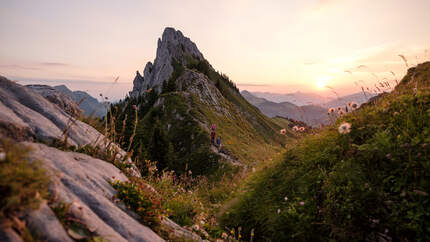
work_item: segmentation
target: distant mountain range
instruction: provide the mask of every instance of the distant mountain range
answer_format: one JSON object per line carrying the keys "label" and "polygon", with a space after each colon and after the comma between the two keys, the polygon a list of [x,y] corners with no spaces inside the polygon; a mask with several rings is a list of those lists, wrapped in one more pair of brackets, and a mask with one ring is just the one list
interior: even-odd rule
{"label": "distant mountain range", "polygon": [[317,105],[329,108],[330,107],[338,106],[342,106],[349,102],[353,101],[361,104],[367,101],[367,100],[372,97],[376,95],[371,93],[366,92],[365,94],[361,92],[348,95],[337,98],[324,97],[314,93],[304,93],[299,91],[292,93],[282,93],[260,92],[248,92],[258,98],[263,98],[270,101],[277,103],[288,102],[292,103],[298,106],[311,105]]}
{"label": "distant mountain range", "polygon": [[289,93],[282,93],[260,92],[250,92],[253,96],[266,99],[266,100],[271,101],[277,103],[287,102],[292,103],[298,106],[310,105],[315,104],[319,105],[319,104],[328,102],[332,99],[325,97],[312,93],[305,93],[298,91],[299,92]]}
{"label": "distant mountain range", "polygon": [[293,103],[289,102],[282,102],[278,103],[276,102],[270,101],[264,98],[254,96],[253,94],[245,90],[241,92],[242,96],[249,102],[257,107],[264,114],[270,117],[274,117],[278,116],[287,117],[295,120],[302,121],[312,126],[317,126],[320,124],[324,124],[328,123],[327,109],[323,107],[315,105],[307,105],[299,106]]}
{"label": "distant mountain range", "polygon": [[54,88],[60,91],[69,96],[75,101],[86,116],[91,116],[102,117],[106,114],[106,109],[104,103],[100,102],[95,98],[91,96],[87,93],[83,91],[72,91],[69,89],[64,85],[60,85],[58,86],[54,86]]}
{"label": "distant mountain range", "polygon": [[321,124],[327,124],[329,120],[327,113],[327,109],[331,107],[342,107],[346,106],[348,102],[355,102],[360,105],[375,95],[368,93],[365,94],[361,93],[357,93],[337,98],[338,99],[332,99],[320,96],[316,94],[299,92],[293,93],[283,94],[264,92],[249,92],[245,90],[240,93],[249,102],[259,108],[261,112],[270,117],[274,117],[278,116],[287,117],[295,120],[302,121],[312,126],[317,126]]}

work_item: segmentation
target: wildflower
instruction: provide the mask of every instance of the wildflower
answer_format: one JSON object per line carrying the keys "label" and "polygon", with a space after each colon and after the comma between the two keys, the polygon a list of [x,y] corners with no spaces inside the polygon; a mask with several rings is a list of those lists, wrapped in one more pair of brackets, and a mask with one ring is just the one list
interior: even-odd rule
{"label": "wildflower", "polygon": [[379,219],[371,219],[370,221],[374,224],[379,224],[380,220],[379,222]]}
{"label": "wildflower", "polygon": [[279,209],[278,208],[277,213],[280,214],[281,210]]}
{"label": "wildflower", "polygon": [[223,231],[222,236],[223,239],[227,239],[228,238],[228,234],[224,232]]}
{"label": "wildflower", "polygon": [[299,127],[297,126],[293,126],[292,130],[294,131],[298,131],[299,129]]}
{"label": "wildflower", "polygon": [[0,160],[2,160],[6,159],[6,154],[4,152],[0,152]]}
{"label": "wildflower", "polygon": [[202,219],[200,222],[203,226],[205,223]]}
{"label": "wildflower", "polygon": [[335,108],[329,108],[328,111],[329,114],[331,114],[335,112]]}
{"label": "wildflower", "polygon": [[389,152],[386,156],[387,159],[391,159],[392,157],[392,156]]}
{"label": "wildflower", "polygon": [[338,112],[339,111],[343,109],[341,107],[337,107]]}
{"label": "wildflower", "polygon": [[286,129],[281,129],[280,132],[280,134],[286,134]]}
{"label": "wildflower", "polygon": [[339,126],[338,131],[341,134],[346,134],[350,132],[351,124],[346,122],[344,123],[343,123]]}
{"label": "wildflower", "polygon": [[192,171],[190,169],[188,172],[189,175],[192,175]]}
{"label": "wildflower", "polygon": [[192,226],[192,229],[198,231],[200,229],[199,225],[195,224]]}
{"label": "wildflower", "polygon": [[358,108],[360,106],[355,102],[349,102],[348,105],[352,110],[354,110]]}
{"label": "wildflower", "polygon": [[299,204],[302,206],[304,206],[305,202],[304,204],[304,201],[301,201]]}
{"label": "wildflower", "polygon": [[287,195],[286,197],[285,195],[284,200],[287,201],[288,199]]}
{"label": "wildflower", "polygon": [[300,127],[300,131],[303,132],[305,131],[305,127]]}
{"label": "wildflower", "polygon": [[345,114],[344,111],[340,110],[339,109],[338,114],[339,116],[343,116]]}

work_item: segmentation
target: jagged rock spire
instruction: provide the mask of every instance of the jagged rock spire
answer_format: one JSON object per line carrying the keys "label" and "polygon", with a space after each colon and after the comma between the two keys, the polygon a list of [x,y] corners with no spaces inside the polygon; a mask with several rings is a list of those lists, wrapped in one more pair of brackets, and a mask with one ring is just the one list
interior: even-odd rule
{"label": "jagged rock spire", "polygon": [[158,39],[158,43],[156,57],[153,64],[150,61],[146,64],[143,78],[138,71],[133,83],[134,85],[133,90],[129,95],[137,95],[148,88],[161,87],[163,82],[168,80],[173,71],[172,58],[176,58],[181,64],[186,65],[187,55],[199,60],[203,60],[204,58],[201,52],[197,48],[196,44],[182,34],[182,32],[168,26],[164,31],[161,39]]}
{"label": "jagged rock spire", "polygon": [[144,83],[144,79],[139,72],[140,71],[136,71],[136,75],[133,81],[133,89],[132,93],[138,93],[140,89],[141,91],[143,88]]}

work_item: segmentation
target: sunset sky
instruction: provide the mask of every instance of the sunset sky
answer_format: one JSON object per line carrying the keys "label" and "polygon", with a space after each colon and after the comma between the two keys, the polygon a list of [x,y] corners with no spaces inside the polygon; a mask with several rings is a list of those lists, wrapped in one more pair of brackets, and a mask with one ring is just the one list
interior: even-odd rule
{"label": "sunset sky", "polygon": [[[384,78],[391,80],[395,78],[391,71],[399,78],[406,72],[406,66],[399,54],[406,56],[409,66],[430,59],[430,0],[277,0],[259,1],[243,0],[209,1],[203,0],[159,1],[75,0],[40,0],[36,1],[2,0],[0,4],[0,75],[25,83],[46,80],[54,84],[64,83],[74,89],[86,90],[95,95],[102,92],[114,99],[122,98],[132,87],[132,82],[136,70],[142,71],[147,61],[154,61],[157,41],[166,25],[180,30],[194,41],[205,57],[216,69],[228,75],[243,90],[280,92],[317,92],[323,95],[331,95],[326,85],[333,87],[341,95],[359,91],[361,86],[369,87]],[[111,85],[116,76],[120,77],[118,84]]]}

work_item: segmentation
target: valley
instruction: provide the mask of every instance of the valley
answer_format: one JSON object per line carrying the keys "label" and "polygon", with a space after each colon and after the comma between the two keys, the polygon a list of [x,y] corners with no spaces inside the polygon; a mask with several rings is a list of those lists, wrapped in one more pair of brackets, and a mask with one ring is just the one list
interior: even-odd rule
{"label": "valley", "polygon": [[0,191],[5,195],[1,198],[0,239],[6,241],[347,241],[425,241],[429,239],[430,217],[429,179],[430,169],[430,62],[425,62],[410,68],[398,85],[389,92],[354,94],[333,99],[302,93],[282,94],[240,91],[234,81],[211,65],[194,42],[179,30],[167,26],[158,40],[155,59],[136,72],[132,88],[126,98],[111,103],[107,98],[101,102],[84,92],[70,90],[65,86],[21,85],[4,77],[0,77]]}

